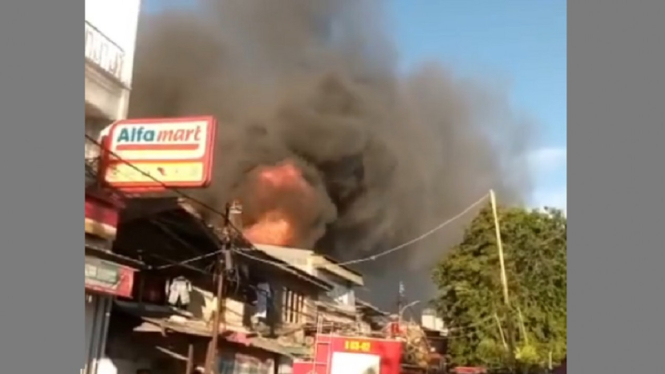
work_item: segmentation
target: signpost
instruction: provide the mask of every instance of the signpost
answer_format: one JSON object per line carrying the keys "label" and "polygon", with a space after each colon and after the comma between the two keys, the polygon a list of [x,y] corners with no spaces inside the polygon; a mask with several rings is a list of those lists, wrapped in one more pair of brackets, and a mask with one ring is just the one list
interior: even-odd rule
{"label": "signpost", "polygon": [[211,182],[214,148],[216,136],[216,122],[214,117],[198,117],[151,119],[131,119],[118,121],[110,126],[108,134],[103,141],[106,150],[102,162],[102,181],[106,184],[118,189],[131,192],[156,191],[168,188],[198,188],[205,187]]}

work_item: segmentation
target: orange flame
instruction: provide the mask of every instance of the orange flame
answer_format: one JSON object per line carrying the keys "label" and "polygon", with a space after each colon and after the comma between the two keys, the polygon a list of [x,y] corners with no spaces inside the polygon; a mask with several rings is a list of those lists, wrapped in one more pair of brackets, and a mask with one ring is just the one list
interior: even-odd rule
{"label": "orange flame", "polygon": [[[298,167],[289,160],[275,166],[263,167],[258,171],[256,198],[269,200],[279,199],[285,196],[296,197],[305,203],[311,192],[311,187],[303,177],[302,173]],[[272,201],[269,205],[279,207],[266,210],[252,224],[243,231],[245,235],[252,243],[282,246],[295,245],[300,237],[296,219],[293,213],[279,206],[279,201]]]}
{"label": "orange flame", "polygon": [[309,186],[304,179],[301,170],[290,161],[286,161],[275,166],[269,167],[264,167],[260,172],[259,176],[261,183],[270,185],[273,189],[308,190]]}
{"label": "orange flame", "polygon": [[281,246],[285,246],[292,245],[298,237],[292,221],[281,211],[277,210],[273,210],[265,214],[254,224],[245,230],[244,234],[251,242],[259,244],[265,244]]}

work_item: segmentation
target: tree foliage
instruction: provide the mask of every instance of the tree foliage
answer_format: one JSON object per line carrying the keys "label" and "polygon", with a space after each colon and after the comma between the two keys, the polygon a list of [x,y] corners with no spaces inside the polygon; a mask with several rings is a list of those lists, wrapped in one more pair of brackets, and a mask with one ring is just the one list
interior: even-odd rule
{"label": "tree foliage", "polygon": [[495,227],[491,208],[487,207],[481,211],[466,230],[461,242],[450,250],[435,269],[433,277],[440,291],[436,301],[438,310],[449,329],[449,357],[453,364],[468,366],[484,366],[497,370],[506,369],[508,356],[507,344],[511,331],[515,342],[515,354],[518,366],[527,372],[546,367],[551,357],[555,365],[566,355],[567,221],[561,211],[553,209],[542,211],[517,208],[502,208],[498,210],[510,299],[510,308],[506,307],[503,298],[499,258],[496,243]]}

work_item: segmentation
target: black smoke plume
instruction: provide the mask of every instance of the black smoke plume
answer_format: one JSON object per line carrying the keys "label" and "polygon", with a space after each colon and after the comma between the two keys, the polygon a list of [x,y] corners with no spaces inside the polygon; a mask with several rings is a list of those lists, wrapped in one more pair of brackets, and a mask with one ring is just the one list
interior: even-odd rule
{"label": "black smoke plume", "polygon": [[[398,60],[383,2],[367,0],[200,0],[191,6],[144,13],[139,22],[130,117],[216,115],[219,125],[213,185],[192,194],[221,209],[228,200],[238,196],[248,202],[247,215],[259,214],[261,207],[252,205],[252,170],[288,159],[297,164],[317,194],[306,207],[283,199],[284,209],[294,209],[304,230],[299,246],[311,247],[344,260],[374,254],[411,239],[461,211],[493,187],[504,202],[519,202],[531,185],[522,156],[533,129],[514,114],[503,92],[489,89],[480,82],[459,80],[441,64],[428,64],[405,74],[398,71]],[[358,268],[367,273],[373,301],[386,308],[395,301],[398,280],[404,280],[409,299],[422,299],[432,296],[428,270],[459,237],[461,226],[472,218],[472,214],[419,243]]]}

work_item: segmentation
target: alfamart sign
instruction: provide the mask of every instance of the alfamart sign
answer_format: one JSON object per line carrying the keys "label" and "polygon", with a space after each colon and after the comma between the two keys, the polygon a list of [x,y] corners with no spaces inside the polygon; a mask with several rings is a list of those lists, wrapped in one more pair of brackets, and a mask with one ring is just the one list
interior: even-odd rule
{"label": "alfamart sign", "polygon": [[210,184],[213,161],[213,153],[216,131],[216,121],[211,117],[193,117],[189,118],[141,119],[121,120],[113,124],[103,142],[108,152],[103,160],[104,182],[117,188],[133,190],[142,189],[152,190],[167,187],[189,188],[204,187]]}

